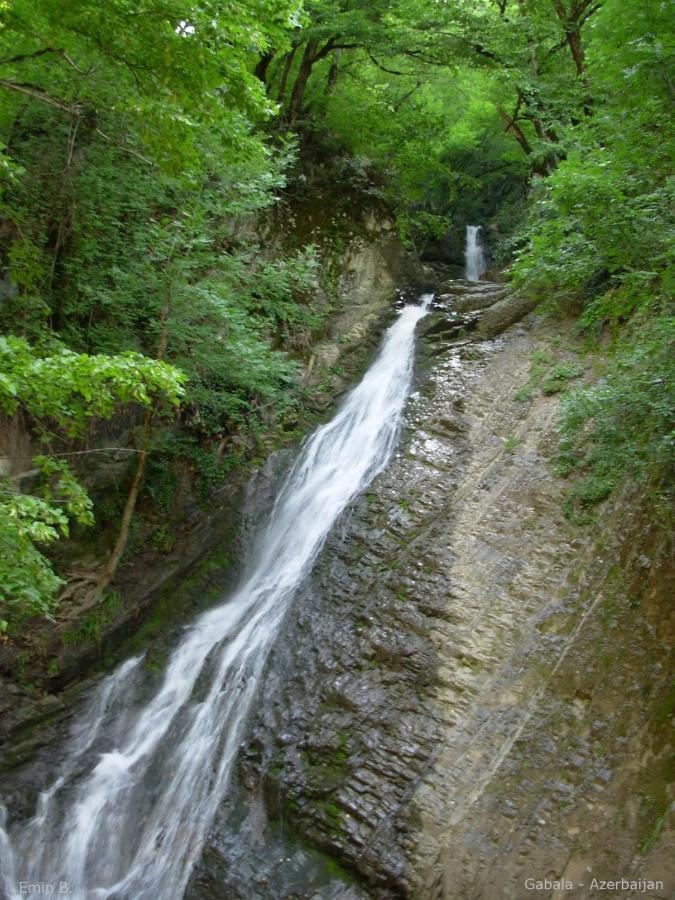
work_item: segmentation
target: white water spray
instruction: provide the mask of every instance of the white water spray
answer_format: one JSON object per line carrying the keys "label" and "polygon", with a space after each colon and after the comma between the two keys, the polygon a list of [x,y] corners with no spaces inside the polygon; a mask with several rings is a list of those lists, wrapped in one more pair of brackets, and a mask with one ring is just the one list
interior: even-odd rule
{"label": "white water spray", "polygon": [[141,709],[129,708],[143,687],[144,672],[138,658],[128,661],[102,683],[71,736],[67,762],[51,787],[40,795],[33,819],[10,830],[0,827],[1,879],[10,900],[21,898],[20,883],[67,885],[70,900],[180,900],[226,787],[268,654],[292,599],[342,510],[387,465],[396,441],[412,375],[415,324],[426,314],[432,295],[424,295],[420,306],[406,306],[386,335],[381,352],[331,422],[320,427],[306,443],[280,491],[267,524],[256,545],[239,587],[223,604],[199,617],[186,631],[169,662],[161,686]]}
{"label": "white water spray", "polygon": [[480,236],[481,226],[467,225],[466,230],[465,261],[465,276],[468,281],[479,281],[481,276],[487,269],[487,262],[484,250],[480,240]]}

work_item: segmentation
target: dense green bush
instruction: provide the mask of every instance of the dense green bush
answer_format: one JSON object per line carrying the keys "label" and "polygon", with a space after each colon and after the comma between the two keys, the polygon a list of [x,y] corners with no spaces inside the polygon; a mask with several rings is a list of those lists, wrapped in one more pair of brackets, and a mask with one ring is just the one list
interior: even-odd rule
{"label": "dense green bush", "polygon": [[668,135],[672,132],[671,87],[666,76],[669,19],[665,4],[630,2],[623,15],[617,15],[614,3],[607,3],[598,14],[589,53],[590,86],[594,95],[593,113],[566,129],[567,156],[549,177],[537,179],[529,203],[526,227],[517,238],[521,248],[511,272],[516,287],[537,296],[546,308],[579,314],[579,329],[591,339],[609,334],[610,346],[594,345],[595,357],[606,360],[597,384],[577,388],[563,401],[558,471],[579,474],[568,494],[569,510],[587,507],[607,496],[624,477],[649,480],[656,486],[664,484],[672,470],[675,405],[673,310],[673,185]]}
{"label": "dense green bush", "polygon": [[648,481],[656,486],[672,484],[675,453],[675,317],[655,314],[643,310],[617,342],[605,375],[590,387],[573,390],[563,401],[561,424],[561,441],[556,460],[557,469],[561,475],[577,474],[581,476],[568,492],[567,505],[572,513],[603,499],[626,477],[633,481]]}
{"label": "dense green bush", "polygon": [[[4,623],[52,612],[60,582],[42,549],[68,533],[71,519],[85,526],[93,521],[92,503],[62,459],[83,438],[101,440],[96,425],[124,407],[132,423],[139,405],[147,409],[137,439],[140,477],[153,444],[153,423],[169,420],[195,449],[192,461],[214,478],[214,452],[210,442],[238,428],[255,427],[263,412],[297,403],[294,367],[285,354],[284,329],[315,322],[305,302],[316,265],[311,248],[292,259],[274,259],[262,252],[250,227],[251,216],[274,202],[294,153],[294,141],[279,138],[272,148],[260,126],[274,110],[253,70],[256,58],[273,42],[282,43],[297,14],[295,2],[234,0],[224,16],[221,4],[150,0],[70,3],[66,0],[16,0],[0,4],[0,291],[0,326],[8,335],[0,339],[0,408],[9,416],[19,416],[45,457],[10,463],[28,471],[0,480],[1,543],[0,604]],[[131,491],[127,503],[113,505],[133,512],[137,494]],[[117,545],[125,542],[129,530],[123,515]]]}

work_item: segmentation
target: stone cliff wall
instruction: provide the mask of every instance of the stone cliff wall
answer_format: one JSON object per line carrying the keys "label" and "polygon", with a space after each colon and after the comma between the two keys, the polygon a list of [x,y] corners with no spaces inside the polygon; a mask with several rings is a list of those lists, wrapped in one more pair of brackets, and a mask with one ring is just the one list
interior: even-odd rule
{"label": "stone cliff wall", "polygon": [[[298,897],[319,900],[368,898],[422,900],[521,899],[529,895],[524,880],[555,877],[579,882],[625,876],[664,879],[666,888],[649,896],[666,899],[672,880],[672,834],[667,825],[672,759],[668,725],[670,690],[668,657],[673,621],[666,602],[672,587],[672,556],[665,534],[640,513],[640,497],[625,495],[606,505],[593,525],[572,524],[562,513],[563,484],[548,466],[555,440],[558,397],[530,388],[533,356],[578,360],[577,348],[563,326],[530,317],[494,338],[494,321],[512,322],[523,301],[509,301],[499,287],[453,285],[423,324],[417,388],[410,401],[401,451],[335,531],[293,610],[273,654],[234,792],[221,811],[188,895],[191,900]],[[576,892],[533,892],[533,897],[587,896]]]}

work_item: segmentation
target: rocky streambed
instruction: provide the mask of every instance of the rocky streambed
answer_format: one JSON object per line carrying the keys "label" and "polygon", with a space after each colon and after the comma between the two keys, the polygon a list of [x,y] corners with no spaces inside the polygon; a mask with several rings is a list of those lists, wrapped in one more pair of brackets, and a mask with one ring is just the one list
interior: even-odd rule
{"label": "rocky streambed", "polygon": [[672,700],[667,652],[672,644],[672,557],[665,534],[644,514],[639,496],[622,496],[606,506],[593,524],[571,524],[562,513],[562,484],[550,470],[558,397],[533,387],[533,359],[577,357],[560,324],[541,323],[524,300],[509,297],[500,285],[451,282],[442,291],[431,316],[422,323],[417,381],[397,457],[336,528],[289,616],[271,658],[233,790],[221,810],[187,894],[193,900],[212,898],[406,898],[410,900],[590,896],[592,879],[649,879],[657,885],[649,896],[667,898],[673,886],[673,831],[667,815],[672,797],[672,733],[668,731]]}

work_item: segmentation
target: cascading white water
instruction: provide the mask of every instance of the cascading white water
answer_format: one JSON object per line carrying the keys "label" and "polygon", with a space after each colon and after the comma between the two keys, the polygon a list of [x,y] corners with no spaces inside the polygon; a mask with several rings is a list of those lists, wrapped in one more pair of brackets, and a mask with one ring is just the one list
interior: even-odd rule
{"label": "cascading white water", "polygon": [[51,787],[40,795],[36,813],[29,822],[10,829],[0,828],[3,885],[11,900],[23,896],[18,883],[66,885],[71,900],[179,900],[226,786],[267,656],[293,596],[342,510],[386,465],[393,452],[412,375],[415,324],[426,314],[432,295],[423,296],[420,305],[407,305],[387,332],[381,351],[358,386],[351,392],[332,421],[320,427],[306,443],[280,491],[267,524],[255,546],[239,587],[224,603],[199,617],[187,630],[172,655],[158,690],[142,708],[133,710],[133,698],[143,687],[143,668],[138,657],[128,661],[102,683],[73,732],[65,766]]}
{"label": "cascading white water", "polygon": [[481,226],[467,225],[466,230],[465,259],[465,276],[468,281],[479,281],[481,276],[487,269],[487,262],[484,250],[480,240],[480,236]]}

